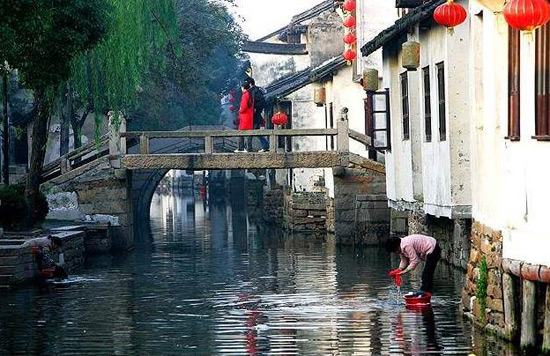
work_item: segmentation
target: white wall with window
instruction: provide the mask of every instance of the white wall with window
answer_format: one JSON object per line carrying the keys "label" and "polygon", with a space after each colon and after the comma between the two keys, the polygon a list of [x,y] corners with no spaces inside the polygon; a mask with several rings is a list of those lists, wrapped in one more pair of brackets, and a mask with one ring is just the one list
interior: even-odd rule
{"label": "white wall with window", "polygon": [[548,222],[548,203],[550,199],[550,141],[549,130],[550,114],[550,26],[540,29],[533,35],[521,35],[510,31],[503,17],[474,1],[469,11],[474,16],[472,30],[472,47],[481,42],[486,50],[481,55],[474,52],[475,48],[470,50],[473,61],[470,73],[470,92],[473,138],[472,150],[473,218],[479,222],[503,233],[503,257],[550,266],[550,226]]}
{"label": "white wall with window", "polygon": [[388,44],[384,47],[384,86],[390,86],[392,107],[391,117],[392,147],[386,156],[388,197],[393,208],[422,209],[426,214],[451,218],[471,218],[470,111],[468,74],[470,60],[468,55],[470,31],[468,21],[455,29],[451,35],[446,28],[436,25],[426,27],[417,25],[415,31],[408,32],[406,40],[420,42],[420,67],[415,71],[406,71],[402,66],[402,56],[401,45],[405,39],[404,35],[400,42]]}

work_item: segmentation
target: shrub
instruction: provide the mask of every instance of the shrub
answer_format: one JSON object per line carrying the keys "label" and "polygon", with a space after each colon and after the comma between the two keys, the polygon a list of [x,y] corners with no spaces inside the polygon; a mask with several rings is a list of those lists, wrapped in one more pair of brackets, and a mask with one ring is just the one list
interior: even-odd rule
{"label": "shrub", "polygon": [[[25,223],[28,212],[28,207],[25,200],[24,195],[25,186],[22,184],[15,184],[0,188],[0,225],[7,230],[18,230],[31,227],[33,226],[25,226]],[[31,213],[30,220],[33,225],[40,225],[44,220],[49,210],[46,197],[40,192],[37,202],[35,211]]]}

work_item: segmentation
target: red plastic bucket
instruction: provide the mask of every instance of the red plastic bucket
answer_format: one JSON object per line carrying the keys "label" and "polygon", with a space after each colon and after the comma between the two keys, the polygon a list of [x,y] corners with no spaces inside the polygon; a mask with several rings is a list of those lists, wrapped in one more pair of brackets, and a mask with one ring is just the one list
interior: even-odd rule
{"label": "red plastic bucket", "polygon": [[409,296],[404,296],[406,306],[411,307],[420,307],[427,306],[431,305],[431,299],[432,295],[428,293],[426,295],[421,297]]}

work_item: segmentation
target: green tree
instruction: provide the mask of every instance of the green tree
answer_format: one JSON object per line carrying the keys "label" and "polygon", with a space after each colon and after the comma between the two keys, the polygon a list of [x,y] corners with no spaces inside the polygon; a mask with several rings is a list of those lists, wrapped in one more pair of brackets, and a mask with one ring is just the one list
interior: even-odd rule
{"label": "green tree", "polygon": [[129,128],[133,130],[178,129],[191,124],[217,123],[220,113],[220,94],[229,87],[239,62],[239,49],[244,37],[240,28],[228,9],[231,1],[177,0],[135,0],[130,3],[123,0],[111,0],[113,5],[113,26],[104,42],[76,59],[73,64],[73,74],[68,85],[74,89],[74,95],[69,91],[62,97],[73,103],[74,109],[64,111],[71,119],[74,134],[78,131],[88,113],[95,112],[97,120],[101,119],[101,114],[111,110],[120,110],[130,119]]}
{"label": "green tree", "polygon": [[30,167],[25,191],[25,195],[29,209],[29,218],[27,222],[29,226],[33,224],[30,218],[33,214],[39,194],[39,190],[42,167],[44,161],[48,127],[55,95],[58,88],[70,76],[72,60],[80,53],[89,49],[98,43],[107,30],[108,18],[108,0],[3,0],[0,4],[0,12],[3,21],[0,43],[9,45],[0,52],[0,56],[20,72],[26,86],[34,90],[35,96],[35,115],[32,126],[32,141]]}

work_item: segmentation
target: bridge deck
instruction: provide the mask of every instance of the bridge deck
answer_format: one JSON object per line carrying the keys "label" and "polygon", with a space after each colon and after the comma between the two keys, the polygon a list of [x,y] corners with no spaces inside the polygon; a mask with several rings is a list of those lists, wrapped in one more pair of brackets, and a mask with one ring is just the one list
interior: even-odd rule
{"label": "bridge deck", "polygon": [[194,170],[221,169],[254,169],[313,168],[330,168],[340,166],[346,163],[346,155],[336,151],[319,151],[317,152],[302,152],[280,153],[271,152],[259,153],[222,153],[210,154],[200,153],[178,154],[130,154],[126,155],[121,158],[121,164],[122,168],[131,169],[171,169]]}

